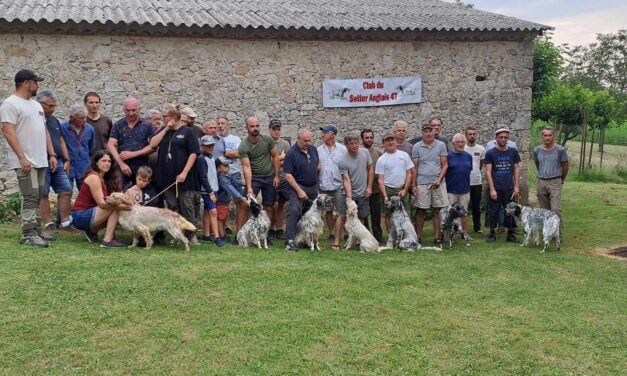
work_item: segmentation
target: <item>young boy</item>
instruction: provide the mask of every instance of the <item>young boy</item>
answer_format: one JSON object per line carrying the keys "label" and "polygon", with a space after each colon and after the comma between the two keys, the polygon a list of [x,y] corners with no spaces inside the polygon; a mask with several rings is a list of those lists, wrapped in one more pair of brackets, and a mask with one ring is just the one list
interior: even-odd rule
{"label": "young boy", "polygon": [[242,183],[230,176],[229,175],[230,165],[232,161],[224,157],[215,158],[215,162],[218,178],[219,190],[217,200],[217,215],[219,236],[224,240],[228,240],[228,236],[225,236],[224,229],[228,226],[229,218],[229,207],[228,207],[231,197],[246,201],[246,205],[250,205],[250,201],[240,193],[243,187]]}
{"label": "young boy", "polygon": [[[201,195],[204,203],[203,224],[203,235],[200,241],[207,242],[214,242],[219,247],[224,246],[224,240],[220,237],[218,232],[217,209],[216,203],[217,199],[216,193],[219,189],[216,165],[212,154],[216,140],[211,136],[206,135],[202,137],[200,141],[201,145],[201,154],[197,159],[197,169],[201,186]],[[210,229],[213,234],[215,236],[210,236]]]}
{"label": "young boy", "polygon": [[[153,199],[157,194],[157,191],[153,184],[151,184],[153,171],[149,166],[140,166],[138,169],[135,180],[136,184],[129,188],[125,192],[125,197],[134,205],[142,205],[154,207],[163,207],[162,202],[160,197]],[[154,238],[155,242],[160,245],[165,245],[165,234],[162,230],[155,233]],[[138,246],[144,246],[145,244],[143,239],[141,239]]]}

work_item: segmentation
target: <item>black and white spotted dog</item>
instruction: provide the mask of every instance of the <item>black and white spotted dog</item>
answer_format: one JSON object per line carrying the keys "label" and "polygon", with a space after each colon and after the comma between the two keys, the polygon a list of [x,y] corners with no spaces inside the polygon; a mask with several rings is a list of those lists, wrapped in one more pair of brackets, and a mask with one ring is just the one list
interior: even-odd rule
{"label": "black and white spotted dog", "polygon": [[[459,202],[453,204],[441,209],[439,213],[440,217],[442,233],[441,238],[442,242],[448,243],[449,250],[452,248],[454,235],[459,233],[463,238],[464,236],[461,222],[462,218],[467,215],[467,209],[462,206]],[[468,240],[464,239],[468,242],[465,244],[469,245]]]}
{"label": "black and white spotted dog", "polygon": [[324,229],[324,222],[321,217],[321,214],[330,198],[328,195],[323,194],[319,194],[313,201],[311,206],[301,218],[297,224],[296,233],[294,241],[296,247],[307,247],[311,249],[311,251],[320,250],[319,241]]}
{"label": "black and white spotted dog", "polygon": [[386,247],[394,248],[411,252],[422,249],[423,250],[440,250],[440,248],[434,247],[421,247],[417,234],[408,214],[403,206],[402,199],[398,196],[392,196],[385,204],[387,208],[392,210],[390,221],[389,238]]}
{"label": "black and white spotted dog", "polygon": [[268,247],[267,237],[271,224],[270,220],[266,212],[256,199],[253,196],[249,195],[251,213],[252,215],[245,224],[239,231],[237,234],[237,241],[240,246],[248,247],[250,245],[255,245],[259,248],[263,248],[267,249]]}
{"label": "black and white spotted dog", "polygon": [[543,236],[544,246],[541,253],[546,252],[551,238],[555,240],[557,250],[559,251],[561,242],[560,235],[560,217],[554,212],[547,209],[529,207],[520,205],[514,202],[510,202],[505,208],[506,215],[513,216],[511,215],[519,216],[522,224],[525,235],[521,246],[528,246],[530,238],[533,234],[535,246],[539,246],[540,230],[542,230]]}

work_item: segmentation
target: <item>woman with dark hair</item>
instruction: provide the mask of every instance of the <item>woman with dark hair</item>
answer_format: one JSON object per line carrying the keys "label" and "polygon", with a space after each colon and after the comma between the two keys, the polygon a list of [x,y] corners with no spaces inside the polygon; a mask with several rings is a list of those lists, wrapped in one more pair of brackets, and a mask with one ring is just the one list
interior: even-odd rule
{"label": "woman with dark hair", "polygon": [[105,199],[111,192],[121,192],[119,172],[109,151],[101,150],[96,152],[92,158],[91,164],[83,179],[83,183],[77,198],[72,208],[71,217],[73,226],[85,232],[90,242],[97,242],[97,231],[106,226],[105,234],[100,246],[114,248],[126,246],[115,238],[115,230],[118,220],[119,214],[116,208],[112,207],[106,203]]}

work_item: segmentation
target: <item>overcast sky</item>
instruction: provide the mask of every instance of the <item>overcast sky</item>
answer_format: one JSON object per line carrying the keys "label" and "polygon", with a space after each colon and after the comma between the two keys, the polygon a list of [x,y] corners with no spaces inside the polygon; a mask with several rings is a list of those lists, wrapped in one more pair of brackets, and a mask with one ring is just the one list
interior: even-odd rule
{"label": "overcast sky", "polygon": [[555,44],[567,43],[572,45],[577,44],[587,44],[595,41],[596,33],[614,33],[621,29],[627,29],[627,0],[500,0],[471,0],[465,2],[474,4],[475,9],[493,12],[543,24],[554,27],[553,38]]}

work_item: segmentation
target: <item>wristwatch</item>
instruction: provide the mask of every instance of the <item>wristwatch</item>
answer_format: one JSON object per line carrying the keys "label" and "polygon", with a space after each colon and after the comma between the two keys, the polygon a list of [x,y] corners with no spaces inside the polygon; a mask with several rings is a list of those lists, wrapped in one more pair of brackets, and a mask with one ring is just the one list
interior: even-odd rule
{"label": "wristwatch", "polygon": [[52,154],[48,154],[48,159],[52,157],[58,158],[56,157],[58,156],[54,153],[50,153]]}

